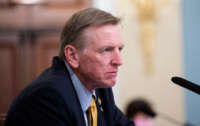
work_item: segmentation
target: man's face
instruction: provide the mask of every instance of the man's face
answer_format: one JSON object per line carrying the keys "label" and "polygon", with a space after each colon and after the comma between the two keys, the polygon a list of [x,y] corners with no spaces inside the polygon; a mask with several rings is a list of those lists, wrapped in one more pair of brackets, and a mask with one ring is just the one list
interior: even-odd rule
{"label": "man's face", "polygon": [[89,41],[83,52],[78,52],[79,58],[78,77],[86,86],[89,90],[92,90],[96,88],[106,88],[115,85],[118,71],[118,67],[123,64],[122,63],[120,53],[123,47],[122,38],[120,34],[120,27],[117,25],[103,25],[105,26],[94,27],[88,28],[85,32],[85,36],[87,41]]}

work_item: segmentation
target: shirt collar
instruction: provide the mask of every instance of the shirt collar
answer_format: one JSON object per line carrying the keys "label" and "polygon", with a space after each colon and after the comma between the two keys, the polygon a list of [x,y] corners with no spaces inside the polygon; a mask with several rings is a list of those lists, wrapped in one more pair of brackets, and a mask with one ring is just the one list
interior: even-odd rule
{"label": "shirt collar", "polygon": [[88,108],[90,105],[92,97],[92,95],[93,95],[97,96],[96,95],[94,90],[93,93],[90,92],[78,78],[74,73],[70,67],[66,62],[65,60],[65,65],[67,68],[69,72],[71,80],[72,80],[73,84],[73,85],[78,96],[79,102],[80,100],[81,107],[83,112],[86,112]]}

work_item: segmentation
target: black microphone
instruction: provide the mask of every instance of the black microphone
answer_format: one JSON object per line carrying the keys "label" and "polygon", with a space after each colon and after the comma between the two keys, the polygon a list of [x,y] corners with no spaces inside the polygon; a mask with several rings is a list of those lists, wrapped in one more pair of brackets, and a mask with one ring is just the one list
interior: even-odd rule
{"label": "black microphone", "polygon": [[190,90],[191,91],[196,92],[194,93],[200,94],[200,86],[199,85],[189,81],[180,77],[173,77],[171,78],[172,82],[173,82],[185,88]]}

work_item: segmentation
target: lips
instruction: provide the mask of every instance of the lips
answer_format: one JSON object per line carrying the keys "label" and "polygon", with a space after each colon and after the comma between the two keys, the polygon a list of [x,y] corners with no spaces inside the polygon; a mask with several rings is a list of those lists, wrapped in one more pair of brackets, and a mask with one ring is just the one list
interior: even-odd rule
{"label": "lips", "polygon": [[108,75],[112,77],[116,77],[118,72],[119,71],[111,71],[113,72],[108,72]]}

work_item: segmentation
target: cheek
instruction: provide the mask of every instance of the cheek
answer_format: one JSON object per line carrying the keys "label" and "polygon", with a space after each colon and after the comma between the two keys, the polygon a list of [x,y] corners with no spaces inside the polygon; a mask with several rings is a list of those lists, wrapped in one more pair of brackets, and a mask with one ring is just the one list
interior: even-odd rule
{"label": "cheek", "polygon": [[100,81],[105,80],[105,70],[100,64],[92,63],[91,62],[87,64],[87,69],[86,67],[84,68],[86,73],[90,78],[91,79],[95,79],[93,80]]}
{"label": "cheek", "polygon": [[102,65],[100,64],[92,63],[88,63],[87,67],[87,71],[90,73],[91,73],[95,76],[99,76],[99,77],[104,75],[105,70],[104,69]]}
{"label": "cheek", "polygon": [[93,75],[94,76],[99,77],[99,78],[104,76],[104,72],[105,74],[106,72],[107,71],[109,66],[109,62],[108,58],[107,58],[103,56],[97,55],[93,56],[95,55],[90,56],[92,55],[88,55],[81,58],[83,59],[80,60],[80,64],[82,71],[83,71],[91,75],[92,73]]}
{"label": "cheek", "polygon": [[93,57],[91,58],[85,58],[84,62],[83,60],[82,62],[86,65],[84,66],[89,66],[87,67],[97,71],[104,69],[106,69],[108,66],[109,62],[106,58],[102,57]]}
{"label": "cheek", "polygon": [[81,70],[84,71],[89,74],[90,72],[90,74],[93,73],[94,74],[99,72],[99,68],[101,67],[99,63],[95,61],[88,58],[86,58],[80,62]]}

